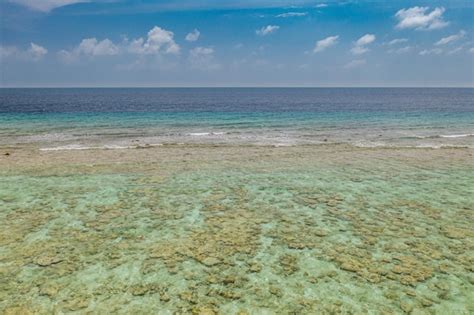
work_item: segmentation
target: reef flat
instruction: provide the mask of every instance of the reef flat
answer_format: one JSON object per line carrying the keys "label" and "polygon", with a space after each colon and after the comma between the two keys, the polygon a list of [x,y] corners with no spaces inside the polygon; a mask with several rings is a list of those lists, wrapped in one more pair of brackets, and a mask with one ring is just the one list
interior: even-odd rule
{"label": "reef flat", "polygon": [[105,314],[386,314],[474,314],[474,150],[466,148],[359,148],[348,145],[302,145],[281,147],[242,145],[167,145],[134,149],[41,151],[34,144],[0,149],[0,314]]}

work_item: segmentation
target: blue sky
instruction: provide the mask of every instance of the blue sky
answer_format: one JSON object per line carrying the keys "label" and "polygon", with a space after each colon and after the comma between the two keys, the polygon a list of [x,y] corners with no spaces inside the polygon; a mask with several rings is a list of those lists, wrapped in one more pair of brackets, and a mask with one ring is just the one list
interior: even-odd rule
{"label": "blue sky", "polygon": [[0,86],[474,86],[474,0],[392,1],[316,1],[252,0],[163,1],[99,0],[0,0],[0,59]]}

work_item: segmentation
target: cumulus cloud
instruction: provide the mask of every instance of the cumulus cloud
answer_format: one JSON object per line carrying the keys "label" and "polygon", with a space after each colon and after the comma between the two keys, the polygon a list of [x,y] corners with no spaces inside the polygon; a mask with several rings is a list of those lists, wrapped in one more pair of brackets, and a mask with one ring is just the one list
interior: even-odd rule
{"label": "cumulus cloud", "polygon": [[314,49],[313,50],[314,53],[318,53],[323,51],[328,48],[337,44],[339,36],[337,35],[333,36],[330,36],[324,39],[317,41],[317,42]]}
{"label": "cumulus cloud", "polygon": [[16,58],[33,61],[38,61],[44,57],[49,51],[44,47],[34,43],[30,43],[29,49],[24,50],[20,49],[14,46],[0,46],[0,58],[4,59],[9,58]]}
{"label": "cumulus cloud", "polygon": [[197,41],[199,39],[200,35],[200,31],[196,29],[194,29],[194,30],[186,35],[185,40],[191,42]]}
{"label": "cumulus cloud", "polygon": [[394,39],[386,44],[391,46],[403,43],[408,42],[408,39],[404,38],[398,38]]}
{"label": "cumulus cloud", "polygon": [[370,49],[366,46],[374,42],[376,38],[376,36],[372,34],[366,34],[360,38],[355,42],[353,47],[351,51],[354,55],[358,55],[363,54],[369,51]]}
{"label": "cumulus cloud", "polygon": [[78,53],[81,54],[93,56],[97,56],[114,55],[118,54],[119,50],[117,46],[110,40],[106,39],[99,41],[95,38],[89,38],[87,39],[83,39],[77,48]]}
{"label": "cumulus cloud", "polygon": [[422,56],[429,55],[438,55],[442,53],[443,51],[442,49],[438,48],[433,48],[435,49],[423,50],[418,54]]}
{"label": "cumulus cloud", "polygon": [[129,47],[129,51],[133,53],[145,55],[155,54],[159,53],[174,54],[178,54],[180,50],[179,46],[174,40],[174,33],[170,31],[161,28],[157,26],[155,26],[148,32],[146,40],[142,38],[136,39],[132,41]]}
{"label": "cumulus cloud", "polygon": [[463,38],[466,34],[467,33],[463,30],[462,30],[457,34],[442,38],[437,42],[435,44],[436,46],[445,45],[459,40]]}
{"label": "cumulus cloud", "polygon": [[214,57],[214,49],[210,47],[197,47],[190,50],[188,59],[191,66],[191,68],[201,70],[215,70],[220,68],[220,65],[215,62]]}
{"label": "cumulus cloud", "polygon": [[174,40],[174,33],[156,26],[147,33],[147,38],[142,38],[134,39],[130,41],[126,38],[120,43],[115,45],[110,39],[105,39],[100,41],[95,38],[87,38],[82,40],[78,46],[70,50],[62,50],[58,52],[58,55],[62,61],[69,63],[75,61],[82,56],[94,57],[99,56],[110,56],[127,53],[142,56],[149,55],[178,54],[180,50],[179,46]]}
{"label": "cumulus cloud", "polygon": [[442,28],[447,26],[449,22],[444,21],[443,16],[445,9],[442,7],[438,7],[429,12],[429,7],[420,7],[416,6],[411,8],[399,10],[395,15],[395,17],[398,21],[398,24],[396,26],[397,29],[405,29],[428,30],[433,30]]}
{"label": "cumulus cloud", "polygon": [[275,16],[278,17],[285,18],[292,17],[299,17],[308,15],[308,12],[289,12],[281,14]]}
{"label": "cumulus cloud", "polygon": [[41,46],[34,43],[30,43],[30,47],[27,52],[28,55],[35,61],[39,60],[48,53],[48,50],[45,48]]}
{"label": "cumulus cloud", "polygon": [[346,64],[343,68],[347,69],[351,69],[361,67],[367,64],[366,60],[364,59],[356,59],[358,60],[353,60]]}
{"label": "cumulus cloud", "polygon": [[48,12],[56,8],[73,4],[77,3],[88,2],[90,1],[86,0],[9,0],[10,2],[18,4],[33,10],[44,12]]}
{"label": "cumulus cloud", "polygon": [[260,36],[264,36],[268,35],[277,31],[280,27],[276,25],[268,25],[266,26],[265,26],[260,29],[256,30],[256,34]]}
{"label": "cumulus cloud", "polygon": [[79,45],[71,50],[62,50],[58,52],[58,54],[61,60],[67,63],[73,62],[81,56],[88,56],[92,57],[97,56],[107,56],[116,55],[120,52],[118,46],[114,44],[110,39],[106,39],[99,41],[95,38],[86,38],[81,41]]}

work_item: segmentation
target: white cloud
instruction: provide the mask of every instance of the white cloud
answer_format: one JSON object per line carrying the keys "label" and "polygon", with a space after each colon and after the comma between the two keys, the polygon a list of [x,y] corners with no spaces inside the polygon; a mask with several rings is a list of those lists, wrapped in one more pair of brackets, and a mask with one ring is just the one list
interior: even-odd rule
{"label": "white cloud", "polygon": [[110,40],[106,39],[99,41],[95,38],[88,38],[82,40],[77,49],[78,54],[93,56],[99,56],[114,55],[118,54],[119,50],[117,46]]}
{"label": "white cloud", "polygon": [[469,49],[470,54],[471,53],[474,53],[474,47],[473,47]]}
{"label": "white cloud", "polygon": [[357,40],[355,44],[357,46],[362,46],[367,45],[375,41],[376,38],[375,35],[371,34],[366,34]]}
{"label": "white cloud", "polygon": [[389,53],[400,54],[404,54],[409,52],[413,49],[412,48],[411,46],[404,46],[406,47],[402,47],[397,49],[392,49],[388,51]]}
{"label": "white cloud", "polygon": [[360,55],[365,53],[369,51],[370,51],[370,49],[364,46],[354,46],[351,50],[352,54],[356,55]]}
{"label": "white cloud", "polygon": [[423,50],[418,54],[423,56],[426,55],[438,55],[442,53],[443,51],[443,50],[438,48],[434,48],[434,49],[427,50]]}
{"label": "white cloud", "polygon": [[24,60],[38,61],[44,57],[48,52],[46,48],[34,43],[30,43],[29,48],[25,50],[19,49],[14,46],[0,46],[0,59],[9,58],[16,58]]}
{"label": "white cloud", "polygon": [[453,49],[447,52],[447,55],[452,55],[457,53],[461,51],[462,51],[463,47],[464,46],[460,46],[458,47]]}
{"label": "white cloud", "polygon": [[317,41],[317,42],[313,51],[315,53],[321,52],[330,47],[336,44],[337,44],[339,36],[337,35],[333,36],[330,36],[324,39]]}
{"label": "white cloud", "polygon": [[396,45],[402,43],[408,42],[408,39],[404,38],[397,38],[395,39],[394,39],[387,43],[387,45],[391,45],[389,46]]}
{"label": "white cloud", "polygon": [[60,50],[57,54],[59,59],[63,62],[66,63],[71,63],[77,60],[78,59],[78,55],[77,55],[72,51],[64,50]]}
{"label": "white cloud", "polygon": [[39,60],[48,53],[48,50],[45,48],[41,46],[34,43],[30,43],[30,47],[27,52],[28,55],[35,61]]}
{"label": "white cloud", "polygon": [[200,31],[196,29],[194,29],[194,30],[186,35],[185,40],[191,42],[197,41],[199,39],[200,35]]}
{"label": "white cloud", "polygon": [[179,46],[174,40],[174,33],[161,28],[157,26],[155,26],[148,32],[146,41],[142,38],[136,39],[132,41],[129,47],[129,51],[133,53],[145,55],[156,54],[160,53],[173,54],[178,54],[180,50]]}
{"label": "white cloud", "polygon": [[48,12],[56,8],[73,4],[77,3],[90,2],[87,0],[9,0],[9,1],[29,8],[30,9],[43,12]]}
{"label": "white cloud", "polygon": [[260,36],[265,36],[272,33],[276,32],[280,27],[276,25],[268,25],[266,26],[265,26],[260,29],[256,30],[256,34]]}
{"label": "white cloud", "polygon": [[89,38],[83,39],[79,45],[71,50],[62,50],[58,52],[58,55],[61,60],[67,63],[73,62],[81,56],[87,56],[91,57],[98,56],[108,56],[117,55],[123,53],[127,53],[139,55],[152,55],[156,56],[164,54],[179,54],[180,48],[174,40],[174,33],[161,28],[155,25],[147,34],[146,39],[142,38],[134,39],[130,41],[126,38],[119,44],[114,44],[111,40],[107,39],[99,41],[95,38]]}
{"label": "white cloud", "polygon": [[347,69],[351,69],[361,67],[367,64],[366,60],[364,59],[356,59],[358,60],[353,60],[346,64],[343,68]]}
{"label": "white cloud", "polygon": [[288,12],[286,13],[280,14],[275,17],[279,17],[284,18],[293,17],[299,17],[308,15],[308,12]]}
{"label": "white cloud", "polygon": [[190,63],[191,68],[201,70],[215,70],[220,68],[219,64],[215,63],[214,58],[214,49],[210,47],[197,47],[190,50],[188,59]]}
{"label": "white cloud", "polygon": [[459,40],[463,38],[466,34],[467,33],[463,30],[462,30],[457,34],[442,38],[437,42],[435,44],[436,46],[445,45]]}
{"label": "white cloud", "polygon": [[319,8],[323,8],[328,7],[328,5],[324,3],[320,3],[322,4],[318,4],[314,7]]}
{"label": "white cloud", "polygon": [[444,21],[443,16],[445,9],[442,7],[438,7],[429,12],[429,7],[420,7],[416,6],[411,8],[399,10],[395,15],[395,18],[399,21],[395,28],[402,29],[431,30],[443,28],[449,24],[449,22]]}
{"label": "white cloud", "polygon": [[366,46],[374,42],[376,38],[376,36],[372,34],[366,34],[360,38],[354,43],[354,47],[350,50],[354,55],[358,55],[363,54],[369,51],[370,49]]}
{"label": "white cloud", "polygon": [[106,56],[117,55],[120,51],[118,46],[114,44],[110,39],[106,39],[99,41],[95,38],[86,38],[81,41],[80,44],[71,50],[62,50],[58,52],[58,55],[61,60],[66,63],[70,63],[76,60],[81,56],[87,56],[91,57],[98,56]]}
{"label": "white cloud", "polygon": [[214,51],[214,49],[210,47],[197,47],[191,50],[190,51],[191,55],[213,55]]}

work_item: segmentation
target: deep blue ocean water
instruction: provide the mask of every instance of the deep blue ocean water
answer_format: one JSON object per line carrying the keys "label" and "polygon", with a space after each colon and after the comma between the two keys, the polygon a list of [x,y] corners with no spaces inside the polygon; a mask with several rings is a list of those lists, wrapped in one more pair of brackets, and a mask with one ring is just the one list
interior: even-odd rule
{"label": "deep blue ocean water", "polygon": [[411,146],[472,146],[474,141],[474,89],[464,88],[78,88],[64,89],[0,89],[0,143],[8,145],[33,142],[44,143],[52,142],[66,146],[105,145],[121,147],[137,143],[148,144],[202,142],[287,145],[317,143],[349,143],[365,146],[404,145]]}

